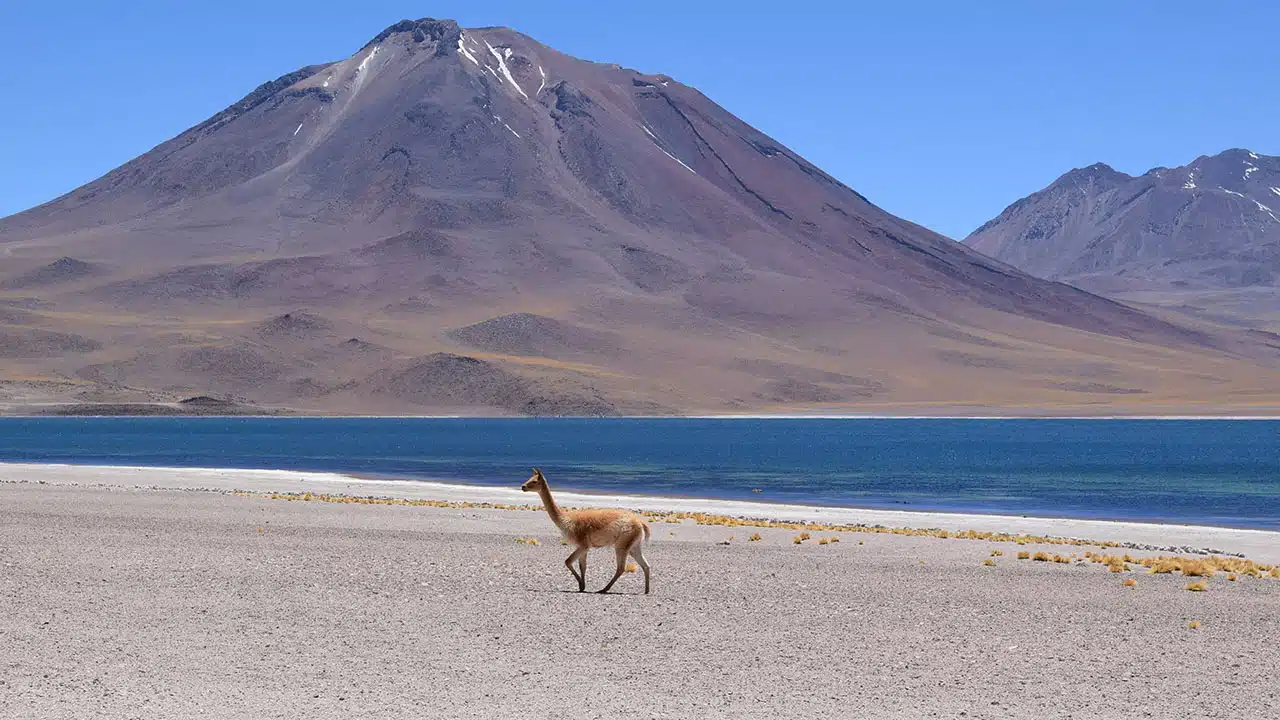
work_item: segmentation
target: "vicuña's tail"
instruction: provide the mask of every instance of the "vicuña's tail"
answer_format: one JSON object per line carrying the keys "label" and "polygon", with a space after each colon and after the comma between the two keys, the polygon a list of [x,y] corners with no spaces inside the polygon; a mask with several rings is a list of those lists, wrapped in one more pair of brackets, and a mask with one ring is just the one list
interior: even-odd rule
{"label": "vicu\u00f1a's tail", "polygon": [[649,526],[645,521],[641,521],[644,537],[647,542],[650,537],[650,530]]}

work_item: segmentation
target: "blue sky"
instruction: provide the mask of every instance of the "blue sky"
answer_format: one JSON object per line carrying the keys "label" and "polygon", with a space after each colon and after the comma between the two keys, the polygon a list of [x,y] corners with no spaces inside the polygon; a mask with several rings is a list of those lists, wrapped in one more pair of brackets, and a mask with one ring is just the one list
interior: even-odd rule
{"label": "blue sky", "polygon": [[300,2],[277,0],[183,3],[136,0],[128,3],[11,1],[0,4],[0,39],[8,64],[0,101],[0,216],[17,212],[87,182],[220,110],[261,83],[304,65],[347,57],[383,28],[402,18],[452,17],[465,26],[507,25],[572,55],[670,75],[689,84],[855,188],[889,211],[957,238],[1069,169],[1103,161],[1131,174],[1235,147],[1280,155],[1280,62],[1266,38],[1280,25],[1280,3],[1124,2],[1091,0],[1064,2],[726,2],[567,3],[549,0]]}

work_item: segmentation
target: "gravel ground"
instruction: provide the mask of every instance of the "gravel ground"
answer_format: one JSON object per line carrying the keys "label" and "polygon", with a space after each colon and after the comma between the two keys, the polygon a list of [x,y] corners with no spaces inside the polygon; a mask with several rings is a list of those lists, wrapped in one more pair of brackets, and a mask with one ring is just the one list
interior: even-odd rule
{"label": "gravel ground", "polygon": [[[967,717],[984,718],[1276,718],[1280,702],[1274,673],[1280,662],[1280,580],[1209,578],[1207,593],[1187,592],[1185,577],[1109,573],[1101,566],[1015,561],[1015,544],[847,533],[837,545],[791,544],[792,532],[761,530],[762,541],[747,542],[751,529],[653,523],[653,595],[643,596],[640,574],[623,576],[612,595],[578,594],[562,562],[566,555],[545,515],[531,512],[289,502],[196,491],[118,489],[15,483],[0,488],[0,718],[605,718]],[[588,565],[590,590],[609,579],[610,551],[595,551]],[[993,567],[982,566],[993,548],[1005,551]],[[516,543],[517,536],[539,538],[538,546]]]}

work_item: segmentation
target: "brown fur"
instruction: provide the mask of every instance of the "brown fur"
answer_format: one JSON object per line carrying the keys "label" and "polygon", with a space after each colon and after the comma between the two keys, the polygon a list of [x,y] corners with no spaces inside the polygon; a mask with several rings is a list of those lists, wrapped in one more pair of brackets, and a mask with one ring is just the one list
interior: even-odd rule
{"label": "brown fur", "polygon": [[590,548],[612,546],[616,549],[617,561],[616,574],[599,593],[607,593],[625,571],[627,555],[631,556],[644,571],[646,595],[650,589],[650,568],[643,555],[642,548],[644,541],[650,538],[650,528],[642,519],[627,511],[612,509],[594,509],[564,512],[555,503],[545,477],[539,469],[534,468],[532,477],[522,485],[522,491],[538,493],[551,520],[560,530],[565,540],[576,547],[565,563],[578,583],[579,592],[585,592],[586,557]]}

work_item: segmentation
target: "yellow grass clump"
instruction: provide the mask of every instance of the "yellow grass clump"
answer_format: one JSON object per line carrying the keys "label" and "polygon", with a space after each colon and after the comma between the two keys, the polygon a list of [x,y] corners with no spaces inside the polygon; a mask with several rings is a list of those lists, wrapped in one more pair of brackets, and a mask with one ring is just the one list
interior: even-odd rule
{"label": "yellow grass clump", "polygon": [[1041,551],[1035,553],[1032,557],[1032,561],[1043,562],[1047,562],[1051,560],[1051,557],[1045,552]]}
{"label": "yellow grass clump", "polygon": [[1188,584],[1185,588],[1186,590],[1196,592],[1202,592],[1207,590],[1207,583],[1203,580],[1195,582]]}
{"label": "yellow grass clump", "polygon": [[810,534],[807,532],[803,532],[793,538],[792,543],[798,545],[810,539]]}
{"label": "yellow grass clump", "polygon": [[1056,554],[1051,558],[1054,563],[1064,564],[1068,564],[1071,562],[1071,558]]}
{"label": "yellow grass clump", "polygon": [[759,541],[762,539],[761,535],[758,533],[754,533],[748,537],[749,542]]}
{"label": "yellow grass clump", "polygon": [[1234,582],[1237,580],[1237,576],[1234,574],[1229,574],[1227,578],[1228,581]]}
{"label": "yellow grass clump", "polygon": [[1017,553],[1017,559],[1022,560],[1029,560],[1031,556],[1030,552],[1026,551],[1021,551]]}
{"label": "yellow grass clump", "polygon": [[625,572],[629,573],[633,573],[637,571],[638,567],[635,563],[628,562],[624,568]]}
{"label": "yellow grass clump", "polygon": [[1191,621],[1188,625],[1188,629],[1198,629],[1201,625],[1200,621]]}
{"label": "yellow grass clump", "polygon": [[1136,587],[1137,582],[1134,578],[1128,578],[1123,581],[1122,585],[1125,587]]}
{"label": "yellow grass clump", "polygon": [[988,558],[982,562],[984,566],[996,566],[996,562],[995,561]]}
{"label": "yellow grass clump", "polygon": [[990,557],[999,557],[1004,555],[1003,551],[998,550],[994,550],[990,552]]}
{"label": "yellow grass clump", "polygon": [[1214,568],[1209,565],[1204,561],[1200,560],[1192,560],[1181,563],[1180,571],[1184,576],[1197,577],[1212,577],[1215,573]]}
{"label": "yellow grass clump", "polygon": [[517,537],[516,542],[529,545],[536,546],[540,545],[540,540],[533,538]]}

